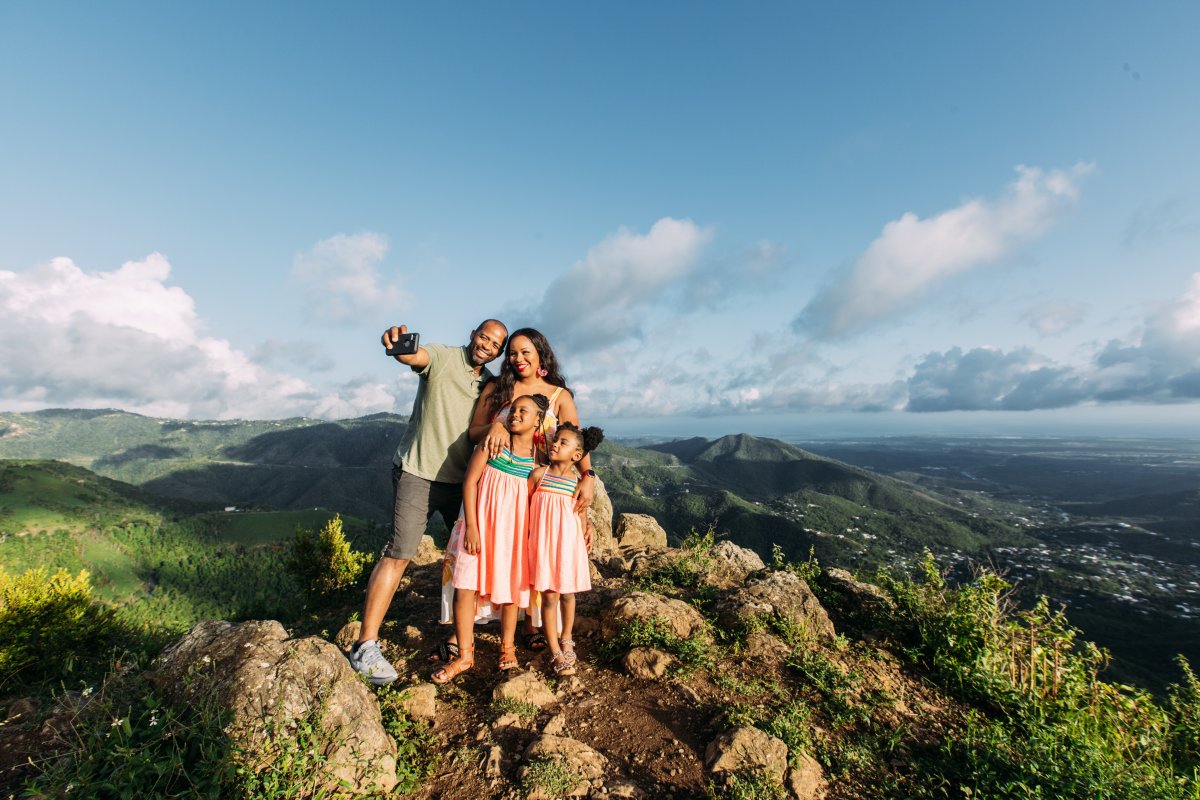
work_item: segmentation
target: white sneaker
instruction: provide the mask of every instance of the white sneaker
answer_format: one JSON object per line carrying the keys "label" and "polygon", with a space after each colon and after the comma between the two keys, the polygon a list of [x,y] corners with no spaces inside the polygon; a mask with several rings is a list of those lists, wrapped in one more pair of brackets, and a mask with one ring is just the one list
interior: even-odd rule
{"label": "white sneaker", "polygon": [[355,645],[349,655],[349,661],[353,669],[364,676],[371,683],[375,685],[383,685],[395,681],[398,677],[397,671],[383,655],[377,642],[373,640]]}

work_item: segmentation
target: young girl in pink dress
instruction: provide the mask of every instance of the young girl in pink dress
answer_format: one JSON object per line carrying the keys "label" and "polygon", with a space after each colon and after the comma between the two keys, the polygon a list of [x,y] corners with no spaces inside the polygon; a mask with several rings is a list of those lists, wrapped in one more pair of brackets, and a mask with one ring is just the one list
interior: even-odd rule
{"label": "young girl in pink dress", "polygon": [[[551,652],[554,672],[562,676],[575,674],[576,655],[572,636],[576,593],[591,590],[588,553],[590,547],[586,517],[575,510],[574,495],[578,477],[576,464],[603,440],[603,431],[597,427],[580,428],[570,423],[561,423],[549,448],[549,465],[535,469],[528,478],[530,501],[528,526],[532,589],[541,593],[546,635]],[[558,630],[558,612],[561,601],[562,630]]]}
{"label": "young girl in pink dress", "polygon": [[474,626],[478,600],[487,601],[501,612],[501,648],[499,668],[504,671],[518,666],[514,642],[518,607],[528,606],[530,578],[527,545],[528,477],[535,464],[534,432],[540,425],[547,406],[546,398],[540,394],[516,398],[506,422],[510,443],[491,459],[484,447],[476,448],[468,465],[463,487],[463,514],[457,524],[456,549],[453,570],[454,614],[459,656],[431,677],[435,683],[445,683],[474,666]]}

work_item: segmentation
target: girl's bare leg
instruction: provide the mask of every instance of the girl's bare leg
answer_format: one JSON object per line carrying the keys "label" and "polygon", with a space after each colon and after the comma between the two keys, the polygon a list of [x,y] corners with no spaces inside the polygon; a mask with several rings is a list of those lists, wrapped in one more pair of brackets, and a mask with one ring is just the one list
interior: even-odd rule
{"label": "girl's bare leg", "polygon": [[456,589],[454,603],[454,618],[456,633],[456,638],[462,652],[473,651],[474,623],[477,593],[470,590]]}
{"label": "girl's bare leg", "polygon": [[517,625],[518,607],[515,603],[508,603],[500,606],[501,632],[502,645],[506,645],[513,646],[515,641],[515,634]]}
{"label": "girl's bare leg", "polygon": [[554,655],[559,654],[561,650],[559,638],[557,610],[560,596],[558,592],[545,591],[541,592],[542,600],[542,610],[545,633],[550,651]]}
{"label": "girl's bare leg", "polygon": [[575,615],[575,593],[564,593],[561,597],[563,624],[563,628],[561,637],[564,642],[569,643],[565,649],[573,652],[573,627]]}

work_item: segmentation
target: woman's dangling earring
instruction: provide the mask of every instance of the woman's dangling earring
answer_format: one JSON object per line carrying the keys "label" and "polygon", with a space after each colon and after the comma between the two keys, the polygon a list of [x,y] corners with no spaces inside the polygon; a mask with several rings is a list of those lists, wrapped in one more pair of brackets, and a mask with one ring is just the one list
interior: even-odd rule
{"label": "woman's dangling earring", "polygon": [[540,377],[544,377],[549,373],[546,369],[542,367],[538,367],[537,373]]}

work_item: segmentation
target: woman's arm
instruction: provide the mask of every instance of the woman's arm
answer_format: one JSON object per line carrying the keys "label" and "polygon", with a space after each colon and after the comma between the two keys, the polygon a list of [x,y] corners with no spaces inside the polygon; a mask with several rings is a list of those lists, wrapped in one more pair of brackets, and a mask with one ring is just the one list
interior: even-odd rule
{"label": "woman's arm", "polygon": [[464,548],[469,555],[477,555],[480,549],[480,535],[477,522],[477,509],[478,483],[484,472],[488,458],[483,448],[479,447],[474,451],[468,464],[463,486],[463,496],[464,518],[466,528],[463,543]]}
{"label": "woman's arm", "polygon": [[[592,468],[590,454],[585,454],[577,466],[581,476],[575,492],[575,511],[579,513],[585,513],[593,501],[595,479],[586,473]],[[565,391],[560,394],[559,405],[557,416],[560,423],[567,422],[579,426],[579,419],[573,397],[569,391]]]}
{"label": "woman's arm", "polygon": [[485,386],[476,402],[469,427],[468,434],[472,443],[478,443],[482,441],[489,458],[499,454],[508,441],[508,431],[502,422],[491,422],[491,412],[492,398],[496,390],[497,382],[493,381]]}

